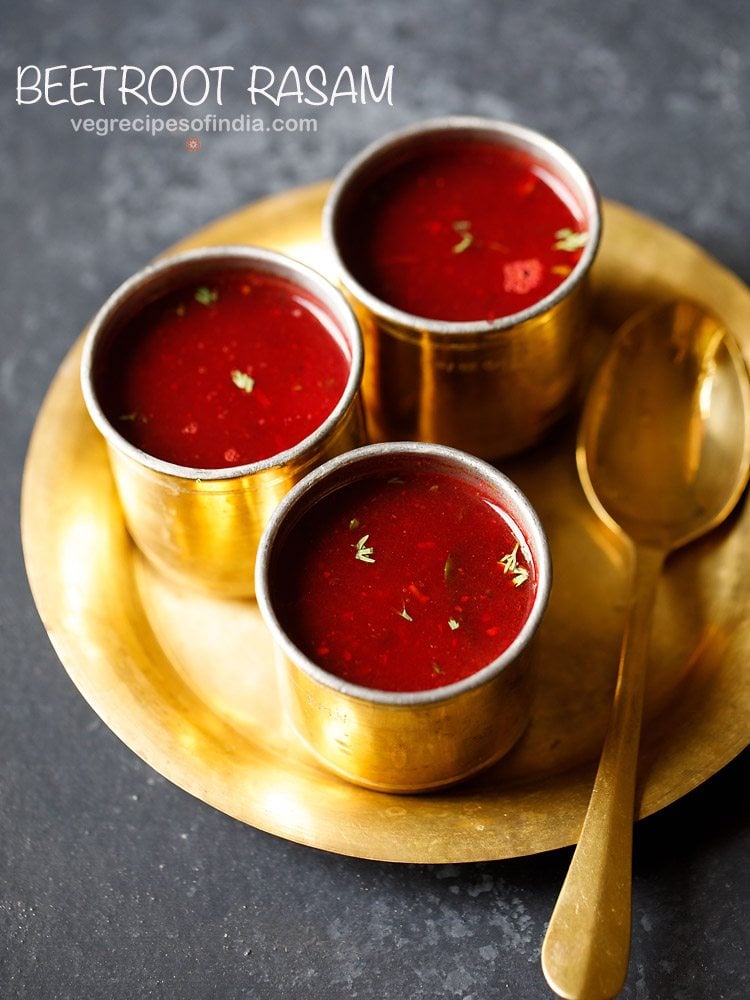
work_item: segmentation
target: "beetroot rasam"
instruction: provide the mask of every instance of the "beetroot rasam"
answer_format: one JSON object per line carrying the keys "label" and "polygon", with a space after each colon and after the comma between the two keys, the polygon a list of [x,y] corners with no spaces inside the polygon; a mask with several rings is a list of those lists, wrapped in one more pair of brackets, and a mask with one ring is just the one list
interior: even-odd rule
{"label": "beetroot rasam", "polygon": [[351,363],[345,342],[329,312],[310,292],[281,277],[249,269],[228,269],[209,273],[203,282],[193,282],[163,295],[142,308],[119,329],[108,352],[100,389],[101,405],[111,423],[125,439],[151,456],[186,467],[212,469],[245,465],[275,456],[301,442],[321,425],[335,408],[345,390]]}
{"label": "beetroot rasam", "polygon": [[344,212],[339,233],[342,257],[352,276],[369,292],[386,303],[414,316],[451,322],[490,321],[525,310],[550,294],[573,271],[587,240],[583,210],[561,180],[527,152],[492,141],[463,139],[459,141],[444,141],[396,163],[362,185]]}
{"label": "beetroot rasam", "polygon": [[297,647],[314,663],[351,683],[385,691],[421,691],[452,684],[487,666],[511,644],[530,615],[536,591],[536,572],[529,546],[517,525],[488,490],[486,495],[458,476],[424,469],[391,477],[371,475],[341,487],[322,498],[297,521],[283,542],[273,574],[274,603],[281,625]]}

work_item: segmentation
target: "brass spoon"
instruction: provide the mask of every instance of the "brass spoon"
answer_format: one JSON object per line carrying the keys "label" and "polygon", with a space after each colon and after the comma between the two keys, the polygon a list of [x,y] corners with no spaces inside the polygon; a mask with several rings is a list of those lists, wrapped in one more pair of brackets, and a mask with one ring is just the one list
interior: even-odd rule
{"label": "brass spoon", "polygon": [[717,526],[734,508],[747,482],[750,459],[750,380],[740,350],[718,320],[693,303],[683,301],[644,310],[622,327],[592,385],[582,416],[576,453],[580,478],[587,498],[598,515],[611,527],[624,533],[632,541],[634,561],[632,589],[610,720],[591,797],[578,844],[549,924],[542,951],[542,969],[551,988],[566,1000],[609,1000],[619,993],[626,978],[630,947],[632,843],[635,786],[650,622],[660,572],[666,555]]}

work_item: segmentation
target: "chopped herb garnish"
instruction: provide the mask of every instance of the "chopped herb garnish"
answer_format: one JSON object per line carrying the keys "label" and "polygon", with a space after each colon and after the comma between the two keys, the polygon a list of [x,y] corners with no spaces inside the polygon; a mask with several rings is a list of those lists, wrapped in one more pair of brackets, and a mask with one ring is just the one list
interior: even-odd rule
{"label": "chopped herb garnish", "polygon": [[403,608],[399,615],[407,621],[412,623],[413,619],[409,614],[406,609],[405,604],[404,604]]}
{"label": "chopped herb garnish", "polygon": [[448,624],[451,630],[453,631],[457,630],[460,626],[459,622],[452,618],[448,620]]}
{"label": "chopped herb garnish", "polygon": [[431,665],[433,672],[440,675],[444,674],[444,671],[437,662],[433,661]]}
{"label": "chopped herb garnish", "polygon": [[507,575],[508,572],[512,573],[516,571],[517,565],[517,554],[519,547],[519,543],[517,543],[511,553],[507,554],[498,561],[504,567],[504,571]]}
{"label": "chopped herb garnish", "polygon": [[354,518],[350,520],[349,525],[349,530],[355,530],[360,524],[359,520],[355,518]]}
{"label": "chopped herb garnish", "polygon": [[194,293],[194,297],[196,301],[205,306],[209,306],[218,299],[218,292],[209,288],[206,286],[199,286]]}
{"label": "chopped herb garnish", "polygon": [[124,421],[129,421],[129,422],[137,420],[137,415],[136,411],[131,413],[122,414],[119,416],[119,420]]}
{"label": "chopped herb garnish", "polygon": [[181,317],[185,315],[186,310],[184,305],[181,304],[176,307],[175,312],[177,316]]}
{"label": "chopped herb garnish", "polygon": [[514,586],[518,587],[528,580],[528,570],[518,564],[517,556],[519,545],[517,542],[512,552],[504,556],[499,560],[499,564],[503,566],[503,570],[505,574],[510,573],[513,577],[513,582]]}
{"label": "chopped herb garnish", "polygon": [[588,232],[578,232],[574,231],[569,228],[564,228],[555,232],[556,241],[553,246],[554,249],[573,252],[582,248],[587,243],[588,237]]}
{"label": "chopped herb garnish", "polygon": [[356,544],[356,549],[355,558],[361,561],[374,564],[375,560],[373,557],[374,553],[374,548],[366,545],[369,538],[369,533],[358,540]]}
{"label": "chopped herb garnish", "polygon": [[474,241],[473,235],[470,231],[471,224],[469,220],[458,220],[452,223],[452,228],[460,238],[458,242],[451,247],[452,253],[459,254],[468,249]]}
{"label": "chopped herb garnish", "polygon": [[246,373],[239,370],[233,370],[231,373],[231,378],[234,385],[249,395],[253,390],[256,381]]}

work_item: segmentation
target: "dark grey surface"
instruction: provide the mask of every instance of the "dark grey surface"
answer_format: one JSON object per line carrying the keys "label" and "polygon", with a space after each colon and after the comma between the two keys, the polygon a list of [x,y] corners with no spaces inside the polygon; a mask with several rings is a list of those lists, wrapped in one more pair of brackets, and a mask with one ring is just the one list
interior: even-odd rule
{"label": "dark grey surface", "polygon": [[[746,279],[750,273],[749,9],[745,1],[727,2],[475,2],[291,3],[209,5],[192,0],[160,9],[141,0],[70,5],[12,0],[3,6],[0,58],[4,126],[0,144],[3,241],[0,389],[0,459],[7,483],[0,513],[0,629],[0,995],[4,998],[274,997],[538,999],[549,995],[537,961],[545,926],[568,863],[570,851],[492,864],[441,867],[385,865],[326,855],[244,827],[179,791],[133,756],[86,707],[55,658],[27,590],[17,529],[17,505],[24,452],[35,415],[55,369],[91,313],[117,284],[161,249],[202,223],[264,194],[331,175],[363,143],[398,125],[432,114],[467,112],[512,118],[551,133],[580,157],[607,196],[621,200],[687,233]],[[160,62],[247,65],[396,65],[394,107],[338,105],[318,112],[318,135],[208,135],[200,154],[185,154],[181,137],[74,135],[65,109],[17,108],[13,102],[16,64],[136,64],[150,67]],[[736,762],[687,798],[636,828],[633,961],[624,996],[633,1000],[739,1000],[748,996],[747,760]],[[245,111],[239,86],[226,113]]]}

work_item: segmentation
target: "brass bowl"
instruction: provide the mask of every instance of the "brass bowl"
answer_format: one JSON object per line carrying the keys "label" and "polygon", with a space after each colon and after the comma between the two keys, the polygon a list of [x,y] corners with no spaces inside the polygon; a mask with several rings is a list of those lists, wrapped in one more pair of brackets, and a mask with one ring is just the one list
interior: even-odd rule
{"label": "brass bowl", "polygon": [[[530,644],[546,608],[551,582],[551,563],[545,534],[533,508],[517,486],[492,467],[470,455],[437,445],[406,442],[370,445],[334,459],[306,477],[285,498],[270,519],[260,545],[256,567],[256,592],[260,612],[274,640],[285,710],[297,734],[326,766],[352,782],[381,791],[414,792],[437,788],[462,780],[498,760],[516,743],[529,721],[527,678]],[[419,466],[456,475],[497,497],[513,517],[530,545],[537,573],[537,590],[529,618],[508,648],[493,662],[461,681],[431,690],[404,693],[366,688],[341,679],[312,662],[289,638],[276,612],[274,575],[281,547],[294,524],[319,501],[338,488],[370,474],[405,474]]]}
{"label": "brass bowl", "polygon": [[[590,177],[568,152],[541,134],[518,125],[473,117],[451,117],[431,120],[394,133],[369,146],[342,169],[328,195],[323,214],[324,240],[334,257],[341,282],[359,318],[365,340],[366,358],[362,392],[370,439],[379,441],[408,439],[437,442],[465,450],[490,461],[513,454],[537,442],[570,405],[578,379],[580,348],[589,326],[588,277],[600,242],[601,216],[599,198]],[[528,152],[563,183],[584,211],[589,235],[579,262],[557,288],[529,308],[493,321],[449,322],[416,316],[390,306],[363,287],[349,270],[340,245],[348,210],[359,192],[391,166],[411,156],[457,138],[482,139]]]}
{"label": "brass bowl", "polygon": [[[316,465],[364,442],[359,392],[363,362],[362,340],[357,321],[340,292],[314,270],[275,251],[246,246],[220,246],[189,251],[149,265],[121,285],[99,310],[87,331],[81,365],[82,391],[89,414],[106,441],[110,461],[129,533],[143,552],[164,574],[222,596],[252,596],[254,562],[260,536],[271,513],[290,487]],[[105,415],[98,398],[98,377],[105,364],[108,345],[122,323],[157,297],[189,281],[204,282],[214,271],[245,267],[285,278],[311,292],[329,311],[347,342],[351,358],[349,377],[341,399],[326,420],[298,445],[260,462],[228,468],[204,469],[181,466],[149,455],[127,441]]]}

